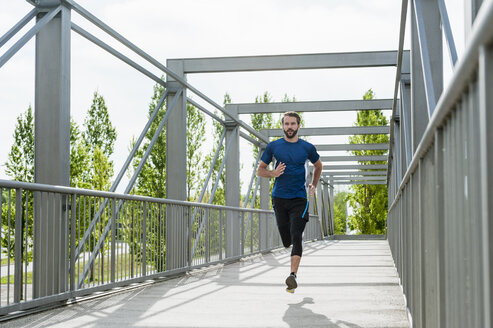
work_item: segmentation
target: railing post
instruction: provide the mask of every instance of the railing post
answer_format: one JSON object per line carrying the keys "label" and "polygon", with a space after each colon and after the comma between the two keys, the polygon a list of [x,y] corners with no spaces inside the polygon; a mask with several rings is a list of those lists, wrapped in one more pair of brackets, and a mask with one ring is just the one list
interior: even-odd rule
{"label": "railing post", "polygon": [[[270,179],[261,177],[257,177],[257,179],[260,179],[260,208],[264,210],[270,210]],[[269,243],[268,240],[268,230],[269,225],[267,215],[262,212],[259,216],[259,246],[260,250],[267,249]],[[266,144],[262,144],[259,150],[262,154],[264,152],[267,145]],[[261,129],[260,133],[267,136],[267,132]]]}
{"label": "railing post", "polygon": [[77,230],[76,227],[76,217],[77,205],[76,200],[77,194],[71,194],[71,204],[70,211],[71,215],[70,234],[70,273],[69,271],[70,277],[70,290],[74,292],[76,288],[75,277],[76,272],[75,270],[76,254],[75,256],[76,250],[76,234]]}
{"label": "railing post", "polygon": [[[22,244],[23,246],[22,237],[22,226],[22,188],[16,189],[15,210],[15,234],[14,257],[14,276],[15,274],[14,283],[14,303],[20,302],[22,290],[22,282],[21,278],[22,264]],[[27,272],[23,273],[27,275]],[[8,282],[6,286],[9,286]],[[7,278],[10,280],[10,277]],[[24,260],[27,261],[27,259]]]}
{"label": "railing post", "polygon": [[117,211],[116,198],[112,198],[112,211],[111,232],[111,282],[113,283],[115,282],[116,262],[116,227]]}
{"label": "railing post", "polygon": [[149,203],[145,202],[143,204],[143,211],[142,232],[142,276],[146,276],[147,252],[147,234],[148,204]]}

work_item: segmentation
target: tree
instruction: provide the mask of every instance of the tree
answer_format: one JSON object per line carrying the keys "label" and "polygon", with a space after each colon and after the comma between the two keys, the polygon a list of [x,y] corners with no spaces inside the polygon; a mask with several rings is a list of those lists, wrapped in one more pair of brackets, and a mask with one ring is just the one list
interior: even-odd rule
{"label": "tree", "polygon": [[201,190],[199,186],[202,186],[204,179],[202,176],[203,171],[205,167],[202,164],[202,153],[200,150],[205,140],[205,116],[198,109],[193,106],[188,104],[187,107],[187,179],[187,200],[191,201],[196,199],[196,196],[192,198],[192,191],[196,191]]}
{"label": "tree", "polygon": [[34,182],[34,119],[31,106],[30,105],[24,114],[20,114],[17,118],[17,123],[14,132],[14,143],[11,147],[6,164],[6,174],[12,178],[13,180],[27,182]]}
{"label": "tree", "polygon": [[91,152],[93,152],[96,147],[100,148],[104,155],[108,157],[114,152],[114,143],[117,136],[115,127],[112,124],[109,115],[107,107],[105,103],[104,97],[95,91],[93,96],[93,100],[84,123],[85,131],[83,135]]}
{"label": "tree", "polygon": [[[350,218],[352,225],[362,234],[386,234],[387,196],[387,185],[364,185],[355,185],[351,186],[352,193],[347,197],[354,210],[353,214]],[[384,126],[388,125],[388,121],[381,110],[367,110],[358,112],[355,126]],[[349,138],[350,144],[384,143],[388,143],[390,138],[386,135],[357,135]],[[357,156],[367,155],[384,155],[387,150],[357,150],[351,152]],[[370,88],[363,97],[364,100],[374,99],[374,93]],[[373,161],[360,161],[360,164],[382,164],[385,162]]]}
{"label": "tree", "polygon": [[90,189],[91,188],[90,175],[91,158],[90,157],[90,150],[84,139],[82,138],[82,134],[77,124],[74,120],[71,120],[70,147],[70,187]]}
{"label": "tree", "polygon": [[334,234],[346,234],[346,199],[348,195],[348,192],[339,192],[335,194],[334,201]]}
{"label": "tree", "polygon": [[[225,138],[219,150],[218,156],[215,163],[213,168],[209,185],[210,189],[208,197],[209,199],[204,198],[204,201],[209,201],[213,191],[214,186],[218,178],[219,180],[216,191],[213,197],[212,203],[218,205],[225,205],[225,193],[224,189],[225,183],[225,173],[226,169],[224,166],[221,176],[219,177],[219,172],[225,153],[225,143],[226,139]],[[218,148],[219,142],[224,130],[224,126],[219,122],[213,119],[213,148],[211,154],[207,155],[203,165],[205,171],[209,170],[216,152]],[[232,102],[230,95],[226,93],[223,100],[223,105],[225,105]],[[215,109],[214,114],[222,118],[222,114],[218,113]]]}
{"label": "tree", "polygon": [[[30,182],[34,182],[34,119],[31,106],[30,105],[24,114],[20,114],[17,118],[17,123],[14,130],[14,142],[8,155],[8,159],[6,163],[6,174],[16,181]],[[15,201],[16,191],[2,193],[2,205],[0,209],[1,221],[1,238],[2,252],[6,254],[11,258],[14,258],[15,234]],[[30,250],[26,256],[24,249],[24,244],[21,245],[22,251],[22,261],[32,260],[33,222],[33,196],[31,194],[27,203],[28,213],[24,214],[27,224],[23,224],[22,233],[24,237],[27,228],[27,245]],[[24,190],[22,193],[22,199],[21,203],[25,205],[28,192]]]}
{"label": "tree", "polygon": [[[157,139],[149,155],[149,156],[140,173],[134,188],[135,193],[142,195],[159,198],[166,198],[166,127],[164,127]],[[133,164],[135,170],[141,161],[144,154],[148,148],[153,137],[158,127],[166,112],[166,101],[161,109],[160,109],[146,134],[142,147],[137,152]],[[153,88],[153,93],[148,110],[148,117],[150,118],[165,91],[164,86],[156,83]]]}
{"label": "tree", "polygon": [[104,97],[95,91],[93,96],[93,100],[91,106],[88,111],[84,124],[85,130],[82,134],[86,144],[92,164],[89,175],[89,179],[92,189],[99,190],[109,190],[111,183],[111,178],[113,174],[113,162],[109,159],[114,150],[114,144],[117,136],[115,127],[113,126],[109,117],[108,109],[105,103]]}

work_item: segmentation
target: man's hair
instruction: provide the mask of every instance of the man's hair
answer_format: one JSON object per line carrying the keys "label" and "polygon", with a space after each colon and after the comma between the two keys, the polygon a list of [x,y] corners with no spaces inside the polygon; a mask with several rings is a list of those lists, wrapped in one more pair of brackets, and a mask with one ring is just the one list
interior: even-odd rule
{"label": "man's hair", "polygon": [[299,125],[301,121],[301,119],[298,113],[297,113],[293,111],[288,111],[283,114],[282,121],[282,125],[284,122],[284,117],[288,116],[291,117],[295,117],[297,121],[298,126]]}

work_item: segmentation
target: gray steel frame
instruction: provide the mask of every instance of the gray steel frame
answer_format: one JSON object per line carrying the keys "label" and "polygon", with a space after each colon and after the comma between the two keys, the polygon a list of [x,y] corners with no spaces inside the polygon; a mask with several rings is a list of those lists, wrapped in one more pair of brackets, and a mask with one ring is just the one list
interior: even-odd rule
{"label": "gray steel frame", "polygon": [[[438,24],[436,17],[440,17],[452,61],[456,57],[445,7],[442,0],[424,1],[412,1],[411,39],[418,39],[419,44],[414,41],[411,57],[415,58],[411,81],[411,96],[410,107],[400,106],[405,111],[398,117],[395,105],[391,122],[391,135],[387,176],[389,192],[388,238],[414,327],[488,327],[492,326],[493,294],[492,274],[493,270],[492,241],[492,227],[493,181],[491,172],[493,152],[491,131],[493,100],[492,86],[493,66],[493,2],[481,1],[466,1],[466,32],[468,40],[463,56],[455,62],[453,78],[445,90],[441,91],[441,75],[434,71],[443,57],[436,54],[427,55],[427,43],[436,43]],[[417,101],[411,98],[419,96],[419,88],[425,91],[430,115],[428,122],[416,122]],[[401,100],[405,106],[410,80],[397,69],[394,99],[397,104],[397,91],[401,88]],[[402,0],[400,46],[403,42],[407,1]],[[433,93],[437,96],[435,107],[433,103]],[[404,141],[397,135],[399,129]]]}

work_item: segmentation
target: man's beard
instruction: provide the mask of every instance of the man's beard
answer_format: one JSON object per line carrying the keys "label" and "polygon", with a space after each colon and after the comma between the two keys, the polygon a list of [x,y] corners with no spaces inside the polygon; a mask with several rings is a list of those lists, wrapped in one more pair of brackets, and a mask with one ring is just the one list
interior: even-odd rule
{"label": "man's beard", "polygon": [[298,129],[294,130],[290,129],[286,130],[283,130],[286,137],[286,138],[291,139],[293,138],[297,135]]}

